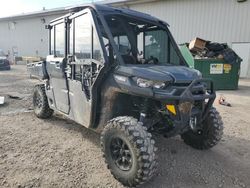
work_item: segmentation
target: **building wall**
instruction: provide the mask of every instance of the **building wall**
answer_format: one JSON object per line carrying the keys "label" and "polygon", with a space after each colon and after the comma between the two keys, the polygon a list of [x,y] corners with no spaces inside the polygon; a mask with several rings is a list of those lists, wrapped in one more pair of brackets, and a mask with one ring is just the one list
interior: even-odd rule
{"label": "building wall", "polygon": [[[230,45],[234,42],[250,42],[250,26],[249,22],[250,18],[250,0],[242,3],[238,3],[237,0],[163,0],[159,1],[147,2],[129,5],[119,4],[115,6],[126,7],[153,15],[165,21],[170,24],[170,29],[178,44],[179,43],[184,43],[189,41],[196,36],[213,41],[222,42],[226,42]],[[13,47],[18,47],[18,55],[27,56],[32,55],[45,56],[47,53],[47,30],[44,29],[46,24],[53,19],[64,14],[63,12],[62,14],[16,20],[0,21],[0,49],[9,50],[11,53]],[[45,18],[46,23],[42,23],[41,18]],[[13,26],[13,21],[17,24]]]}
{"label": "building wall", "polygon": [[[195,37],[198,37],[217,42],[227,42],[230,46],[234,43],[238,43],[242,42],[246,43],[250,43],[250,26],[249,22],[250,18],[250,0],[248,0],[242,3],[238,3],[237,0],[154,0],[147,2],[151,0],[138,0],[136,1],[128,1],[128,3],[112,4],[115,6],[122,7],[126,7],[153,15],[165,21],[170,24],[170,29],[178,44],[179,43],[188,42]],[[10,53],[10,57],[13,57],[13,52],[17,51],[17,56],[40,56],[45,57],[48,52],[48,35],[45,26],[51,20],[65,14],[62,10],[61,14],[38,17],[4,21],[0,20],[0,49]],[[249,71],[248,77],[250,77],[250,58],[243,62],[249,64]],[[42,18],[44,18],[46,22],[42,23]]]}
{"label": "building wall", "polygon": [[[3,49],[5,53],[9,53],[12,60],[15,52],[17,56],[35,56],[46,57],[48,50],[48,32],[45,28],[45,25],[51,20],[62,15],[51,15],[53,16],[34,17],[36,18],[21,19],[5,21],[0,21],[0,49]],[[44,18],[45,24],[43,21]]]}
{"label": "building wall", "polygon": [[129,8],[143,12],[148,13],[161,19],[165,21],[170,24],[170,29],[177,42],[180,43],[188,42],[189,41],[196,36],[213,41],[222,42],[226,42],[230,45],[234,42],[250,42],[250,26],[249,22],[250,18],[250,1],[248,0],[246,2],[238,3],[237,0],[163,0],[149,3],[145,3],[139,4],[128,5]]}

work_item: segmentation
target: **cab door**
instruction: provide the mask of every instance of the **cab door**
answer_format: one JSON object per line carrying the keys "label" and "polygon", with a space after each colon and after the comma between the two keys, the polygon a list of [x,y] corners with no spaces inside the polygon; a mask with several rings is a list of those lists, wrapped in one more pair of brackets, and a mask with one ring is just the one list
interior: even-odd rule
{"label": "cab door", "polygon": [[69,90],[69,94],[71,109],[71,118],[80,124],[81,124],[89,128],[90,124],[92,115],[92,108],[94,100],[92,91],[92,87],[100,71],[104,67],[104,62],[103,53],[101,45],[96,29],[92,15],[91,11],[87,9],[77,14],[70,17],[71,22],[69,32],[69,55],[68,68],[71,75],[68,76]]}
{"label": "cab door", "polygon": [[65,24],[66,24],[63,19],[54,23],[50,27],[50,53],[46,60],[47,64],[47,69],[50,79],[50,88],[47,92],[48,98],[51,106],[60,111],[66,114],[70,113],[69,112],[69,93],[66,74],[65,73],[65,69],[67,62],[66,53],[65,55],[66,49],[66,35]]}

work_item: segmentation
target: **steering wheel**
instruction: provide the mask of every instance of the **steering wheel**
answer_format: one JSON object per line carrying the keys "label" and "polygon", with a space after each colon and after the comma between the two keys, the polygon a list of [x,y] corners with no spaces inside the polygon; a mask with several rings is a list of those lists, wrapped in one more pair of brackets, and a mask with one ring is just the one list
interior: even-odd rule
{"label": "steering wheel", "polygon": [[144,64],[158,64],[159,62],[159,60],[155,57],[151,56],[147,59],[146,59]]}

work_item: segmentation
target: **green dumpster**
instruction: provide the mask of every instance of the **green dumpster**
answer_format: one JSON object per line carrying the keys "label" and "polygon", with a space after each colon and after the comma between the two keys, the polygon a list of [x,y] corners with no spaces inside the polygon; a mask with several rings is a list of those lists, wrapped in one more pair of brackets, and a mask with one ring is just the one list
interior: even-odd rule
{"label": "green dumpster", "polygon": [[238,85],[240,69],[240,61],[241,63],[240,57],[238,62],[233,64],[229,64],[229,63],[222,59],[208,59],[210,58],[202,59],[195,59],[191,53],[186,45],[185,44],[180,46],[181,53],[191,69],[192,68],[199,70],[202,74],[204,79],[205,78],[209,78],[213,80],[215,90],[234,90],[238,89]]}

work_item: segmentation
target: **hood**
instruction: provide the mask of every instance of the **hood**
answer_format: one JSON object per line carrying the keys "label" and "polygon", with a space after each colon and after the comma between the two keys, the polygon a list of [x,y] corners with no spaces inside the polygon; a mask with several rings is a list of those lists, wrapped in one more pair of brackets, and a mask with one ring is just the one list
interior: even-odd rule
{"label": "hood", "polygon": [[202,77],[199,71],[183,66],[172,66],[148,65],[128,65],[126,66],[120,66],[116,69],[116,73],[121,74],[125,76],[134,76],[150,80],[161,81],[173,81],[177,83],[188,83],[194,80],[194,79],[198,79]]}

